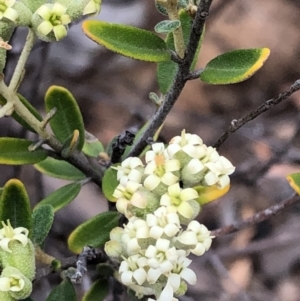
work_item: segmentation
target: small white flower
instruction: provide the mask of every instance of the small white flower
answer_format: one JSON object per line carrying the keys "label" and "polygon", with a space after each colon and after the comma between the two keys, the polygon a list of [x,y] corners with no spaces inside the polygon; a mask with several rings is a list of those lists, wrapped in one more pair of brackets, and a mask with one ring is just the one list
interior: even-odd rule
{"label": "small white flower", "polygon": [[95,15],[100,13],[102,0],[92,0],[90,1],[89,1],[87,5],[85,7],[83,13],[83,15],[89,14],[93,14]]}
{"label": "small white flower", "polygon": [[0,291],[11,291],[16,292],[20,291],[24,288],[25,284],[25,281],[18,275],[13,274],[9,276],[11,277],[0,277]]}
{"label": "small white flower", "polygon": [[14,0],[0,0],[0,20],[2,20],[4,18],[8,19],[14,22],[18,19],[19,15],[17,11],[11,7],[15,6],[14,5],[16,1]]}
{"label": "small white flower", "polygon": [[187,218],[191,218],[193,216],[194,212],[194,211],[192,207],[187,201],[194,200],[198,198],[198,194],[197,191],[191,188],[181,189],[178,182],[177,184],[171,185],[168,189],[168,193],[162,195],[160,202],[161,205],[167,207],[168,212],[176,212],[180,213],[183,217]]}
{"label": "small white flower", "polygon": [[37,13],[44,21],[38,26],[37,30],[42,34],[46,36],[53,31],[56,39],[58,41],[64,38],[67,34],[67,29],[66,25],[71,22],[69,15],[65,13],[68,8],[57,2],[52,5],[46,4],[42,5],[37,11]]}
{"label": "small white flower", "polygon": [[146,163],[148,163],[155,160],[157,156],[163,156],[166,158],[164,159],[169,159],[165,150],[165,147],[163,143],[155,143],[151,145],[152,150],[147,151],[145,155],[145,159]]}
{"label": "small white flower", "polygon": [[197,238],[197,242],[196,247],[190,250],[191,252],[192,253],[198,256],[200,256],[204,254],[210,247],[212,243],[212,238],[214,238],[215,237],[210,235],[210,231],[202,224],[201,224],[195,220],[190,222],[187,228],[187,231],[191,231],[195,234]]}
{"label": "small white flower", "polygon": [[150,228],[149,235],[151,237],[155,239],[161,238],[164,234],[168,237],[172,237],[176,235],[179,231],[181,227],[180,224],[179,218],[177,214],[178,213],[168,213],[166,207],[160,207],[153,213],[155,214],[148,214],[146,218],[147,223]]}
{"label": "small white flower", "polygon": [[28,241],[28,236],[29,232],[26,228],[22,227],[12,228],[12,227],[9,220],[7,220],[7,225],[2,221],[3,228],[0,231],[0,247],[7,252],[12,253],[12,252],[9,248],[9,242],[13,240],[16,240],[20,242],[23,246],[23,247],[27,245]]}

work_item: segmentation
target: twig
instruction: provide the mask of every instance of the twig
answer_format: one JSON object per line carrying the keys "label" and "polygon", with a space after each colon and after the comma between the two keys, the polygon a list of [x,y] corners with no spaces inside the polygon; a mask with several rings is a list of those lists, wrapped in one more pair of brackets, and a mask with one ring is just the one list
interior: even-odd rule
{"label": "twig", "polygon": [[186,80],[190,80],[199,79],[200,74],[204,71],[204,68],[200,68],[200,69],[193,71],[192,71],[186,76]]}
{"label": "twig", "polygon": [[163,103],[158,109],[152,118],[147,128],[136,143],[127,157],[134,156],[138,156],[143,150],[147,145],[147,138],[152,137],[164,121],[176,102],[184,87],[187,80],[186,78],[190,71],[190,67],[194,58],[199,41],[203,31],[204,25],[209,13],[209,10],[213,0],[203,0],[199,3],[197,12],[195,18],[193,22],[192,29],[190,34],[190,38],[184,58],[182,64],[180,65],[173,84],[170,90],[167,94]]}
{"label": "twig", "polygon": [[230,135],[231,134],[235,132],[241,127],[250,121],[254,120],[254,119],[274,106],[280,103],[284,100],[285,100],[294,93],[299,90],[300,90],[300,80],[297,80],[289,89],[281,93],[276,97],[268,100],[263,104],[261,105],[256,109],[243,117],[239,119],[235,120],[232,121],[231,124],[224,134],[218,139],[214,146],[217,149],[225,142]]}
{"label": "twig", "polygon": [[239,231],[244,228],[254,225],[266,220],[284,210],[284,209],[289,207],[299,202],[300,202],[300,198],[298,195],[294,194],[292,197],[283,201],[278,204],[271,206],[266,209],[259,212],[255,214],[251,217],[243,221],[236,222],[230,225],[211,231],[211,235],[215,236],[219,236],[233,233]]}
{"label": "twig", "polygon": [[125,150],[128,145],[132,145],[135,135],[130,131],[126,130],[125,133],[122,134],[118,136],[115,142],[113,142],[112,147],[111,163],[113,164],[115,163],[119,163],[121,160],[122,155],[124,154]]}

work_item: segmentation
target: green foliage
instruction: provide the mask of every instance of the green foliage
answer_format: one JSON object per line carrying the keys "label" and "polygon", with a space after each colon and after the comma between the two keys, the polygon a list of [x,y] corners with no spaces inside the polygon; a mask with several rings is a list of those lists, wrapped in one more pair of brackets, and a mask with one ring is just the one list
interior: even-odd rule
{"label": "green foliage", "polygon": [[33,225],[32,239],[33,243],[38,245],[40,246],[42,245],[50,230],[52,226],[54,218],[54,211],[52,206],[47,204],[46,204],[38,206],[35,210],[34,210],[32,215]]}
{"label": "green foliage", "polygon": [[[162,62],[158,64],[157,74],[157,78],[160,90],[164,95],[169,91],[174,80],[176,74],[178,70],[178,64],[172,61],[168,61],[166,62]],[[190,33],[192,25],[192,19],[188,13],[184,10],[180,10],[179,15],[182,28],[185,46],[188,45]],[[172,32],[166,36],[166,43],[169,49],[175,51],[174,39]],[[191,68],[192,70],[195,66],[201,46],[204,35],[204,30],[201,38]]]}
{"label": "green foliage", "polygon": [[[117,170],[116,170],[111,167],[105,171],[102,181],[102,191],[105,197],[110,201],[114,202],[116,201],[114,197],[113,198],[113,194],[116,188],[119,184],[119,182],[117,179]],[[119,165],[120,164],[114,164],[115,167]]]}
{"label": "green foliage", "polygon": [[[23,95],[18,94],[19,99],[22,103],[30,112],[36,118],[40,121],[42,121],[42,117],[36,109],[31,105],[29,101],[22,96]],[[12,117],[20,124],[25,128],[30,131],[32,132],[36,132],[35,131],[19,114],[15,112],[13,112]],[[1,94],[0,97],[0,105],[2,105],[2,106],[6,104],[6,100]]]}
{"label": "green foliage", "polygon": [[83,301],[101,301],[105,299],[109,291],[108,280],[102,279],[98,279],[100,280],[95,281],[92,285],[88,291],[84,296],[82,300]]}
{"label": "green foliage", "polygon": [[247,79],[253,75],[256,71],[260,69],[270,54],[270,50],[267,48],[258,48],[256,49],[244,49],[231,51],[218,56],[209,62],[201,74],[200,77],[201,80],[206,83],[218,85],[231,84],[241,82]]}
{"label": "green foliage", "polygon": [[167,34],[171,33],[175,30],[180,27],[181,23],[179,20],[164,20],[156,24],[155,28],[154,28],[157,33]]}
{"label": "green foliage", "polygon": [[5,185],[0,200],[0,220],[5,222],[9,219],[11,224],[13,228],[19,227],[23,227],[28,229],[31,234],[32,228],[32,221],[30,205],[30,201],[26,190],[22,182],[17,179],[10,179]]}
{"label": "green foliage", "polygon": [[84,132],[85,132],[83,120],[80,110],[76,101],[71,92],[64,88],[59,86],[51,86],[46,93],[45,98],[46,111],[48,112],[54,108],[57,109],[56,113],[53,118],[49,122],[54,133],[58,140],[63,143],[71,136],[73,136],[75,129],[79,131],[78,144],[77,146],[78,150],[82,149],[84,142]]}
{"label": "green foliage", "polygon": [[119,213],[110,211],[108,212],[104,212],[90,219],[84,223],[78,226],[70,235],[68,239],[68,243],[69,249],[75,253],[80,253],[84,246],[100,247],[104,245],[109,239],[109,234],[112,229],[118,225]]}
{"label": "green foliage", "polygon": [[44,160],[47,158],[47,153],[42,149],[38,149],[34,151],[29,151],[29,147],[33,142],[25,139],[13,138],[5,137],[0,139],[0,164],[11,165],[17,165],[34,164]]}
{"label": "green foliage", "polygon": [[81,180],[85,178],[86,176],[79,170],[68,162],[61,160],[59,160],[49,157],[47,159],[39,163],[34,165],[35,168],[40,171],[40,172],[52,177],[57,178],[69,180],[73,181],[77,180]]}
{"label": "green foliage", "polygon": [[152,32],[144,30],[131,26],[109,23],[102,21],[88,20],[83,22],[83,31],[88,37],[97,43],[102,45],[108,49],[115,52],[128,57],[139,60],[151,62],[155,62],[170,61],[170,54],[164,41]]}
{"label": "green foliage", "polygon": [[198,193],[199,197],[197,200],[198,202],[201,206],[211,202],[221,197],[227,193],[229,191],[230,185],[229,185],[222,189],[220,189],[215,185],[209,187],[205,186],[197,186],[193,187]]}
{"label": "green foliage", "polygon": [[67,278],[63,280],[60,285],[59,285],[53,289],[47,298],[46,301],[77,301],[76,293],[71,281]]}
{"label": "green foliage", "polygon": [[295,174],[291,174],[286,177],[290,185],[295,191],[296,193],[300,195],[300,173],[293,173]]}
{"label": "green foliage", "polygon": [[40,206],[49,205],[52,207],[54,212],[56,212],[61,209],[63,208],[76,198],[76,197],[79,193],[81,189],[81,187],[80,183],[71,183],[67,185],[60,188],[52,193],[44,199],[42,200],[36,205],[35,210],[37,210]]}
{"label": "green foliage", "polygon": [[89,137],[86,136],[84,145],[82,151],[88,156],[97,158],[101,152],[104,152],[105,150],[102,143],[95,137],[91,135],[89,135]]}

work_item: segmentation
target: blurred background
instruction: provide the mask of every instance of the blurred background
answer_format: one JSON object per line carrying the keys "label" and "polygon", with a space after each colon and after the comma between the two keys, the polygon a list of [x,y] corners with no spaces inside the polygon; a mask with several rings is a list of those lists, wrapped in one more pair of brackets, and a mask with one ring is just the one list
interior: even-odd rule
{"label": "blurred background", "polygon": [[[209,145],[213,145],[233,120],[241,117],[287,88],[300,77],[300,2],[292,0],[215,0],[207,23],[206,34],[198,63],[199,68],[221,53],[239,48],[267,47],[271,49],[271,56],[262,69],[250,79],[243,83],[217,87],[204,84],[197,80],[189,82],[167,120],[160,137],[161,141],[168,141],[184,129],[188,132],[197,134]],[[140,128],[156,110],[148,97],[150,91],[158,92],[155,64],[134,61],[112,53],[91,41],[82,32],[80,22],[71,26],[68,37],[57,43],[37,42],[29,60],[25,79],[21,86],[21,93],[43,113],[43,96],[50,85],[62,85],[71,91],[80,105],[87,129],[107,145],[112,138],[130,128]],[[197,272],[198,281],[181,300],[185,301],[270,300],[300,301],[300,206],[295,206],[275,217],[254,227],[243,230],[236,234],[220,237],[214,240],[212,249],[200,258],[193,258],[193,269]],[[284,102],[245,126],[231,136],[220,149],[220,153],[228,158],[238,168],[232,176],[231,189],[227,195],[203,208],[199,220],[211,230],[248,217],[257,212],[290,197],[293,193],[285,178],[289,173],[300,171],[300,115],[300,91]],[[74,202],[58,213],[49,238],[46,242],[46,249],[49,254],[62,258],[72,255],[66,248],[67,237],[77,225],[100,212],[107,210],[107,205],[98,188],[93,183],[85,186]],[[151,30],[163,17],[155,9],[153,0],[103,0],[102,12],[97,19],[128,24]],[[0,186],[13,177],[24,181],[33,205],[53,191],[68,182],[43,176],[30,166],[18,167],[0,166]],[[26,30],[21,28],[15,32],[12,41],[13,49],[9,55],[5,74],[8,81],[26,38]],[[29,137],[28,133],[10,118],[1,118],[0,123],[0,136]],[[59,283],[56,275],[35,283],[36,288],[33,298],[37,301],[44,301],[52,285]],[[78,289],[79,294],[88,289],[91,280],[87,277]]]}

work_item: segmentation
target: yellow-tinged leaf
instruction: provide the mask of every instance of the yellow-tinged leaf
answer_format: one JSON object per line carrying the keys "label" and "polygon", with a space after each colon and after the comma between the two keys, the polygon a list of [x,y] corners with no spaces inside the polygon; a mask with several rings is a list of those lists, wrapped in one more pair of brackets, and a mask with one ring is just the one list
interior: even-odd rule
{"label": "yellow-tinged leaf", "polygon": [[171,57],[166,44],[162,39],[155,34],[149,31],[126,25],[116,24],[95,20],[88,20],[83,22],[83,31],[88,37],[97,43],[102,45],[108,49],[115,52],[128,57],[144,61],[155,62],[169,61]]}
{"label": "yellow-tinged leaf", "polygon": [[300,173],[293,173],[295,174],[291,174],[286,177],[291,187],[300,195]]}
{"label": "yellow-tinged leaf", "polygon": [[203,186],[197,186],[192,188],[198,192],[199,196],[198,201],[200,205],[204,205],[221,197],[227,193],[229,191],[230,185],[229,185],[222,189],[220,189],[215,185],[209,187]]}

